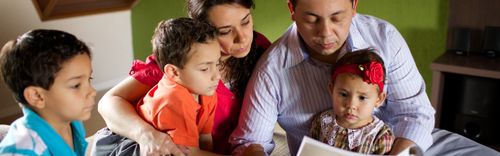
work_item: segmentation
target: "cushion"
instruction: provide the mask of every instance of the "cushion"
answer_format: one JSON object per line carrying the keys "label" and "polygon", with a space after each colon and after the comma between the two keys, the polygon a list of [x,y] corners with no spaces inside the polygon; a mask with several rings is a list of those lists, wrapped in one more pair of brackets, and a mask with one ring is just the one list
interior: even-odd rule
{"label": "cushion", "polygon": [[0,141],[3,140],[3,139],[7,133],[9,129],[10,126],[8,125],[0,124]]}

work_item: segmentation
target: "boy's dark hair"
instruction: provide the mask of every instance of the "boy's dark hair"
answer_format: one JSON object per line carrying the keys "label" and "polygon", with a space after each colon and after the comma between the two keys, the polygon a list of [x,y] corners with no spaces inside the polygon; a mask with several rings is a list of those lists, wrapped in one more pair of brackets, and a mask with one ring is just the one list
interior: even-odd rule
{"label": "boy's dark hair", "polygon": [[53,83],[54,83],[55,75],[60,71],[62,64],[77,55],[84,54],[91,56],[89,48],[87,47],[85,43],[79,40],[73,35],[66,32],[55,30],[36,29],[28,32],[17,38],[17,40],[12,40],[5,44],[0,54],[0,64],[2,76],[3,79],[13,93],[16,100],[24,105],[29,105],[24,96],[24,89],[30,86],[37,86],[49,90]]}
{"label": "boy's dark hair", "polygon": [[160,22],[155,30],[152,40],[153,49],[153,53],[160,69],[163,71],[166,64],[171,64],[176,66],[182,69],[187,61],[187,56],[191,48],[194,43],[208,43],[208,41],[216,39],[217,35],[217,31],[214,27],[209,24],[205,22],[201,22],[190,18],[177,18]]}
{"label": "boy's dark hair", "polygon": [[371,49],[363,49],[352,52],[347,53],[335,63],[333,67],[333,72],[337,68],[344,65],[349,64],[363,64],[368,63],[372,61],[377,62],[381,64],[384,72],[383,80],[386,80],[386,74],[387,72],[384,63],[383,59],[374,51],[376,50],[369,48]]}

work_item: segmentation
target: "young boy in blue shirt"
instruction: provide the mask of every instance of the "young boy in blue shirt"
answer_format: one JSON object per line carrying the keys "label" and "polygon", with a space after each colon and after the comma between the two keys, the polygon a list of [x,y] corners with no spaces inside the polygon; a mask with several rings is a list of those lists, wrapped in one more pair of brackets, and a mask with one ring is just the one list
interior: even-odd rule
{"label": "young boy in blue shirt", "polygon": [[13,122],[5,138],[0,143],[0,155],[61,155],[70,156],[75,155],[84,156],[87,145],[85,138],[85,131],[81,122],[88,119],[95,104],[96,90],[90,85],[92,71],[90,50],[84,43],[71,34],[56,30],[33,30],[5,44],[0,54],[0,67],[2,78],[14,95],[15,99],[20,103],[24,116]]}

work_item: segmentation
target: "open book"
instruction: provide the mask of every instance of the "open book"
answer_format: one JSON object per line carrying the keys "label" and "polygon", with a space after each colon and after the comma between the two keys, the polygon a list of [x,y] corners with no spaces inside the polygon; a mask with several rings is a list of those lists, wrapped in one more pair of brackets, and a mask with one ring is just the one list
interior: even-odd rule
{"label": "open book", "polygon": [[[349,151],[338,148],[318,141],[306,136],[305,135],[300,146],[297,156],[329,156],[333,155],[338,156],[368,156],[365,154],[363,154]],[[417,146],[412,146],[399,153],[397,156],[422,156],[423,154],[422,150]]]}

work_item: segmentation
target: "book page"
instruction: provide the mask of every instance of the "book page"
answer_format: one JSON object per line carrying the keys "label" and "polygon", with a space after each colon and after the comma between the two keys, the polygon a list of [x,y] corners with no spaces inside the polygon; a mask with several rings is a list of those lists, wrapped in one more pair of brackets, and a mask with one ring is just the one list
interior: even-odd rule
{"label": "book page", "polygon": [[[345,150],[329,145],[313,139],[305,135],[300,146],[297,156],[312,156],[310,155],[319,156],[329,156],[333,155],[338,156],[375,156],[373,155],[363,154]],[[397,156],[419,156],[423,155],[422,151],[416,146],[412,146],[399,153]]]}

